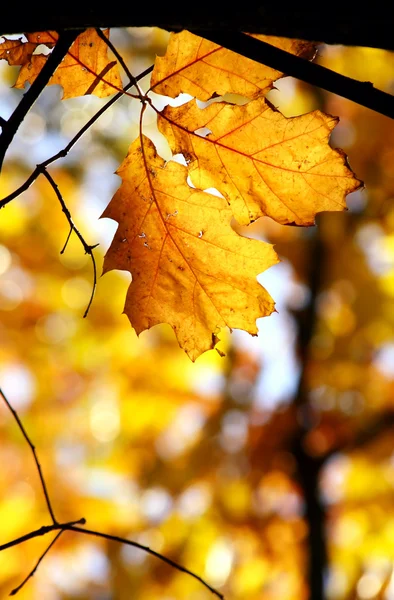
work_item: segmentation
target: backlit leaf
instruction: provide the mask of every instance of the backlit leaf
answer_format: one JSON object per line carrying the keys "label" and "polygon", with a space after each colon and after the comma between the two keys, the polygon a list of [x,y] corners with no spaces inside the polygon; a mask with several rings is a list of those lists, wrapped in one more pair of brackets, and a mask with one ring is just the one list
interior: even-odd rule
{"label": "backlit leaf", "polygon": [[130,271],[133,279],[128,292],[124,310],[138,334],[158,323],[168,323],[173,327],[180,345],[193,361],[203,352],[216,346],[218,329],[226,326],[245,330],[252,334],[257,334],[256,319],[269,314],[274,310],[273,300],[256,279],[257,275],[278,261],[277,255],[270,244],[240,237],[230,226],[231,212],[224,199],[189,187],[186,182],[187,168],[173,161],[166,164],[157,154],[153,142],[142,136],[143,145],[138,138],[132,145],[126,158],[117,172],[122,178],[122,184],[102,216],[117,220],[119,226],[111,246],[105,258],[104,271],[119,269]]}
{"label": "backlit leaf", "polygon": [[[253,98],[270,90],[274,81],[283,76],[282,72],[258,63],[205,39],[186,31],[178,33],[172,33],[165,56],[156,58],[154,70],[152,74],[151,87],[155,92],[175,98],[181,93],[187,93],[203,101],[209,100],[213,95],[223,95],[229,92]],[[315,50],[313,43],[283,38],[260,35],[252,36],[291,53],[306,58],[312,58]]]}
{"label": "backlit leaf", "polygon": [[53,31],[45,31],[43,32],[27,33],[25,36],[27,41],[25,41],[21,38],[15,40],[3,38],[4,42],[0,46],[0,59],[5,59],[11,66],[23,65],[29,62],[35,50],[41,45],[46,45],[49,49],[54,47],[59,35]]}
{"label": "backlit leaf", "polygon": [[[242,106],[221,102],[213,103],[204,109],[200,109],[194,100],[179,107],[167,106],[159,116],[159,129],[166,137],[174,153],[183,153],[189,163],[189,171],[193,184],[200,189],[215,187],[227,198],[236,219],[242,224],[247,224],[262,216],[269,216],[280,224],[313,225],[317,212],[346,209],[345,199],[347,194],[357,189],[361,185],[348,167],[342,151],[332,149],[328,143],[329,136],[339,119],[318,111],[287,119],[263,98],[258,98]],[[204,128],[210,132],[205,138],[199,130]]]}
{"label": "backlit leaf", "polygon": [[[79,35],[50,80],[48,85],[60,84],[64,89],[63,99],[92,94],[101,97],[105,97],[114,93],[123,87],[118,69],[116,60],[110,61],[107,55],[108,46],[103,42],[94,29],[89,29]],[[31,85],[47,60],[47,56],[42,54],[30,56],[30,60],[18,64],[23,64],[15,85],[16,88],[23,88],[28,81]],[[59,35],[55,32],[43,32],[39,34],[31,34],[37,44],[44,44],[50,47],[56,44]],[[104,32],[108,38],[109,29]],[[30,48],[33,42],[28,42]]]}
{"label": "backlit leaf", "polygon": [[29,61],[37,45],[29,42],[25,42],[20,39],[16,40],[11,40],[5,39],[3,43],[0,46],[0,59],[5,59],[10,66],[22,65]]}

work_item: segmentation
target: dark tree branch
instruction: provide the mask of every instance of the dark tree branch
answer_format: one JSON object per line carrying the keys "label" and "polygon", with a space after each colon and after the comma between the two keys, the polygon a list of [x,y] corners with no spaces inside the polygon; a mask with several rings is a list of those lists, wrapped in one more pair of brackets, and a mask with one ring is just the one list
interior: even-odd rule
{"label": "dark tree branch", "polygon": [[45,87],[80,32],[79,30],[73,30],[71,31],[61,31],[57,42],[53,50],[32,85],[24,95],[16,108],[10,117],[6,122],[2,121],[2,132],[0,136],[0,172],[6,152],[22,122]]}
{"label": "dark tree branch", "polygon": [[234,10],[220,2],[214,0],[209,2],[200,2],[197,11],[192,3],[156,4],[153,9],[149,3],[140,3],[137,10],[130,9],[129,5],[118,3],[115,9],[97,5],[87,7],[82,3],[73,5],[69,3],[59,14],[54,7],[41,12],[27,5],[21,12],[16,5],[10,5],[2,16],[1,29],[0,34],[94,27],[129,27],[152,26],[175,31],[188,29],[197,33],[203,29],[227,31],[242,31],[309,40],[328,43],[394,49],[394,38],[392,32],[392,20],[388,17],[387,7],[371,9],[371,5],[349,0],[342,3],[340,7],[322,9],[321,4],[299,3],[293,5],[263,1],[250,3],[242,6],[242,10]]}
{"label": "dark tree branch", "polygon": [[283,72],[287,75],[294,77],[310,84],[351,100],[363,106],[394,119],[394,96],[377,89],[369,82],[361,82],[344,76],[322,66],[291,54],[262,41],[256,39],[243,33],[231,32],[220,32],[200,31],[202,36],[222,46],[249,58]]}

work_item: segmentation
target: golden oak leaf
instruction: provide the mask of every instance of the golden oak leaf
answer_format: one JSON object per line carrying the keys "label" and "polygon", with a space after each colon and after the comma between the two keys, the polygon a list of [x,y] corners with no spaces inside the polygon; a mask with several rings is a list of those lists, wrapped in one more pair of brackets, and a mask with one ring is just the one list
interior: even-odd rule
{"label": "golden oak leaf", "polygon": [[[339,119],[318,111],[287,119],[262,97],[241,106],[220,102],[213,103],[204,109],[199,109],[195,101],[176,107],[167,106],[159,115],[158,124],[160,130],[166,137],[174,153],[182,153],[189,164],[189,174],[194,185],[199,189],[216,188],[225,196],[231,206],[235,218],[242,224],[247,224],[265,215],[282,224],[313,225],[317,212],[346,209],[345,196],[361,186],[347,165],[344,153],[329,146],[329,135]],[[212,132],[204,137],[197,132],[205,127]]]}
{"label": "golden oak leaf", "polygon": [[269,314],[274,310],[274,302],[268,293],[256,280],[258,274],[279,261],[271,244],[241,237],[230,226],[232,214],[224,199],[190,187],[186,182],[187,168],[174,161],[166,163],[156,152],[154,145],[148,138],[142,136],[131,145],[127,156],[117,172],[122,177],[122,183],[102,216],[117,220],[119,226],[104,262],[104,272],[113,269],[128,270],[132,275],[132,282],[129,287],[124,310],[137,334],[159,323],[169,323],[174,330],[179,343],[193,361],[204,351],[214,348],[218,340],[216,334],[221,327],[238,328],[257,334],[256,319]]}
{"label": "golden oak leaf", "polygon": [[[105,97],[122,89],[122,83],[116,61],[109,61],[107,54],[108,47],[94,29],[88,29],[79,35],[47,85],[60,84],[63,88],[63,99],[76,97],[91,94],[101,97]],[[31,85],[47,60],[47,56],[42,54],[30,56],[29,61],[24,63],[15,84],[15,88],[23,88],[28,81]],[[31,39],[51,47],[56,43],[59,35],[55,32],[41,32],[37,34],[29,34]],[[103,32],[108,37],[109,29]]]}
{"label": "golden oak leaf", "polygon": [[40,45],[45,45],[49,48],[53,48],[58,38],[57,32],[47,31],[42,32],[28,33],[26,35],[27,42],[20,38],[16,40],[11,40],[4,38],[4,42],[0,46],[0,59],[4,59],[8,61],[8,64],[14,66],[23,65],[29,62],[34,52],[38,47]]}
{"label": "golden oak leaf", "polygon": [[[215,95],[223,95],[227,93],[235,93],[249,98],[253,98],[270,90],[274,81],[283,76],[283,73],[272,68],[258,63],[205,39],[186,31],[178,33],[171,33],[166,53],[163,57],[157,57],[151,79],[151,89],[158,93],[175,98],[181,93],[186,93],[203,101],[207,101]],[[315,52],[314,43],[297,40],[260,35],[252,36],[291,53],[306,58],[312,58]]]}
{"label": "golden oak leaf", "polygon": [[21,39],[15,40],[11,40],[5,39],[4,42],[0,44],[0,59],[5,59],[10,66],[22,65],[29,61],[37,45],[29,42],[25,42]]}
{"label": "golden oak leaf", "polygon": [[58,35],[56,31],[38,31],[40,32],[27,33],[25,34],[27,39],[29,43],[35,44],[37,47],[41,44],[45,45],[49,48],[51,48],[55,45],[58,38]]}

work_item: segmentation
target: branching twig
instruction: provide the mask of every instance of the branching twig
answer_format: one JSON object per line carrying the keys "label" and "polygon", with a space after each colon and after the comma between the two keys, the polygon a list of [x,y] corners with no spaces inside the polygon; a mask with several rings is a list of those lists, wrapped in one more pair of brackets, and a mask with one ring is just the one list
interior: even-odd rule
{"label": "branching twig", "polygon": [[[52,187],[61,205],[63,211],[70,225],[70,232],[74,231],[81,243],[85,251],[85,253],[89,255],[91,259],[93,268],[93,283],[91,295],[87,307],[83,316],[85,318],[88,313],[93,300],[94,295],[97,283],[97,270],[93,250],[99,244],[92,245],[88,245],[84,238],[75,225],[70,212],[62,196],[56,183],[44,166],[40,172],[44,175]],[[66,243],[61,252],[63,253],[70,237],[70,233],[67,238]]]}
{"label": "branching twig", "polygon": [[33,569],[25,578],[20,585],[15,588],[10,592],[9,596],[16,595],[20,591],[27,582],[35,573],[41,562],[46,555],[49,551],[54,545],[64,531],[64,529],[61,529],[50,543],[44,552],[42,553]]}
{"label": "branching twig", "polygon": [[49,81],[58,66],[81,31],[81,30],[60,31],[58,40],[51,54],[31,86],[24,95],[16,108],[10,117],[6,122],[2,122],[2,132],[0,136],[0,171],[8,148],[22,122],[33,105]]}
{"label": "branching twig", "polygon": [[[7,197],[0,201],[0,209],[28,189],[41,173],[45,176],[54,190],[70,225],[70,231],[61,252],[64,252],[70,238],[72,231],[74,231],[81,242],[85,251],[91,258],[93,269],[93,283],[92,292],[87,307],[83,316],[85,318],[89,312],[93,299],[97,283],[97,270],[93,250],[97,245],[88,245],[82,235],[74,224],[71,214],[64,201],[56,183],[46,169],[46,167],[62,157],[65,157],[71,149],[81,137],[106,110],[122,97],[123,92],[119,92],[86,123],[72,139],[66,147],[42,163],[36,166],[36,168],[28,178],[24,184]],[[124,88],[124,92],[134,85],[136,85],[139,95],[142,95],[137,82],[151,72],[154,66],[152,66],[145,70],[136,77],[132,75],[124,64],[127,73],[131,80]],[[115,52],[118,58],[118,53],[111,43],[110,48]],[[99,31],[107,43],[109,40]],[[122,58],[122,67],[124,62]]]}
{"label": "branching twig", "polygon": [[[72,148],[87,130],[117,101],[123,96],[123,92],[119,92],[112,98],[100,109],[89,120],[63,149],[45,161],[39,164],[24,183],[13,192],[6,197],[0,200],[0,209],[2,208],[29,188],[39,176],[43,169],[61,158],[66,157]],[[134,78],[137,82],[147,75],[153,70],[153,65]],[[134,84],[131,82],[124,87],[124,92],[131,88]]]}
{"label": "branching twig", "polygon": [[9,542],[0,545],[0,552],[7,549],[20,544],[26,541],[45,535],[50,532],[69,529],[69,527],[79,524],[85,524],[86,520],[83,518],[65,523],[54,523],[48,526],[43,526],[36,530],[32,531]]}
{"label": "branching twig", "polygon": [[[46,484],[43,475],[40,463],[37,455],[35,447],[31,441],[17,413],[14,409],[9,402],[2,389],[0,387],[0,395],[15,419],[22,434],[31,450],[38,473],[45,498],[48,511],[52,519],[54,525],[57,525],[58,523],[55,517],[49,496]],[[0,550],[2,549],[0,546]]]}
{"label": "branching twig", "polygon": [[[178,570],[192,577],[198,581],[221,600],[224,600],[224,596],[218,591],[207,583],[202,577],[162,554],[153,550],[147,546],[138,543],[115,535],[108,534],[93,530],[83,528],[78,526],[86,524],[86,520],[83,518],[65,523],[60,523],[55,519],[40,464],[34,447],[17,413],[13,408],[0,387],[0,394],[8,408],[14,417],[25,439],[32,451],[47,503],[47,507],[53,521],[51,525],[40,528],[4,544],[0,545],[0,552],[6,549],[20,544],[33,538],[45,535],[52,531],[59,531],[55,537],[39,558],[34,568],[18,587],[13,590],[9,595],[15,595],[35,573],[40,563],[64,531],[72,531],[117,542],[138,548],[147,553],[152,555]],[[57,189],[56,185],[52,178],[47,173],[47,177],[51,183]]]}

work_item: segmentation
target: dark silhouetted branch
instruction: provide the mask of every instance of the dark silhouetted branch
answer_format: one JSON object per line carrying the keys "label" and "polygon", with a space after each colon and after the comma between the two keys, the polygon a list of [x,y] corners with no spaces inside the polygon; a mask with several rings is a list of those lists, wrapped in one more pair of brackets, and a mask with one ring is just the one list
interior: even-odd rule
{"label": "dark silhouetted branch", "polygon": [[394,118],[394,96],[377,89],[369,82],[361,82],[344,76],[322,66],[287,52],[268,43],[256,39],[243,33],[233,32],[217,32],[203,31],[199,33],[207,39],[249,58],[278,70],[286,74],[355,102],[383,115]]}
{"label": "dark silhouetted branch", "polygon": [[275,3],[267,0],[243,5],[241,10],[234,10],[220,2],[213,0],[209,2],[200,2],[197,11],[192,3],[165,3],[152,5],[140,3],[137,10],[131,10],[128,4],[117,3],[116,7],[97,4],[88,9],[85,3],[65,6],[61,13],[50,7],[42,11],[36,11],[32,5],[23,6],[23,11],[17,9],[17,5],[9,5],[2,18],[0,34],[94,27],[134,27],[149,26],[176,31],[187,29],[198,32],[203,29],[226,31],[242,31],[338,44],[394,49],[394,40],[392,32],[392,21],[389,15],[387,5],[373,9],[370,4],[348,0],[332,10],[322,10],[322,4],[300,3],[295,4]]}

